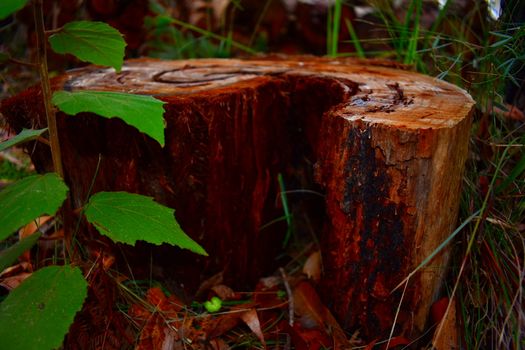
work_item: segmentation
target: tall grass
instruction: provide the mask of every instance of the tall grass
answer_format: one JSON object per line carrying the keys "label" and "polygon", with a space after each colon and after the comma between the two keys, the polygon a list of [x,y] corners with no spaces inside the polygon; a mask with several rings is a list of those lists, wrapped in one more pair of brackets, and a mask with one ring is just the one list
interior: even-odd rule
{"label": "tall grass", "polygon": [[[461,213],[462,222],[457,225],[464,228],[452,247],[455,251],[448,290],[455,294],[460,306],[460,316],[464,346],[468,349],[518,349],[525,346],[525,319],[523,290],[525,274],[525,154],[525,124],[508,119],[505,91],[509,85],[524,86],[518,77],[520,70],[525,68],[524,24],[509,22],[514,7],[507,8],[499,21],[491,21],[484,5],[479,3],[459,16],[454,16],[450,10],[451,0],[440,10],[428,30],[421,25],[422,0],[409,0],[404,17],[386,1],[374,1],[380,23],[389,35],[381,41],[388,41],[393,49],[394,58],[403,63],[412,65],[420,71],[452,82],[468,90],[477,102],[477,111],[472,133],[470,157],[465,176]],[[362,51],[351,26],[347,26],[358,55],[371,55]]]}

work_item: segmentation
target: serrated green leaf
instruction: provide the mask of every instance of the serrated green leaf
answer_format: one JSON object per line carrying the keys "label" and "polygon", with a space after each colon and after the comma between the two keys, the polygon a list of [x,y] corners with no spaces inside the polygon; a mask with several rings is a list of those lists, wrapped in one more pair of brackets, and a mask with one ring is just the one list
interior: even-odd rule
{"label": "serrated green leaf", "polygon": [[43,133],[48,129],[44,128],[35,130],[31,129],[24,129],[17,135],[6,141],[0,143],[0,152],[10,147],[26,142],[37,139]]}
{"label": "serrated green leaf", "polygon": [[203,248],[183,232],[174,216],[174,210],[157,203],[150,197],[124,192],[99,192],[90,198],[84,213],[88,221],[95,226],[100,233],[109,237],[115,241],[134,245],[138,239],[158,245],[165,243],[178,246],[203,255],[207,255]]}
{"label": "serrated green leaf", "polygon": [[27,4],[28,0],[1,0],[0,11],[0,20],[1,20],[21,9]]}
{"label": "serrated green leaf", "polygon": [[40,216],[45,214],[50,215],[54,215],[65,199],[68,189],[61,178],[56,173],[49,173],[44,175],[38,175],[30,176],[8,186],[0,192],[0,240],[4,239],[10,235],[19,228]]}
{"label": "serrated green leaf", "polygon": [[163,105],[166,103],[151,96],[99,91],[78,91],[74,92],[58,91],[53,94],[52,101],[60,110],[70,115],[74,115],[81,112],[91,112],[107,118],[117,117],[121,119],[126,123],[136,128],[156,140],[162,146],[164,146],[164,131],[165,125],[163,116],[164,110]]}
{"label": "serrated green leaf", "polygon": [[59,348],[74,319],[76,313],[80,310],[87,295],[87,283],[78,267],[64,266],[51,266],[40,269],[15,288],[0,305],[0,336],[2,348],[13,350],[40,350]]}
{"label": "serrated green leaf", "polygon": [[116,29],[107,24],[102,22],[82,21],[68,22],[59,32],[50,36],[49,41],[51,46],[54,51],[60,54],[72,54],[82,61],[86,61],[94,64],[114,67],[118,73],[121,69],[124,57],[124,49],[126,45],[121,33]]}
{"label": "serrated green leaf", "polygon": [[41,232],[37,232],[33,234],[24,238],[15,244],[8,248],[0,252],[0,271],[2,271],[6,268],[10,266],[20,255],[31,248],[37,241],[41,235]]}

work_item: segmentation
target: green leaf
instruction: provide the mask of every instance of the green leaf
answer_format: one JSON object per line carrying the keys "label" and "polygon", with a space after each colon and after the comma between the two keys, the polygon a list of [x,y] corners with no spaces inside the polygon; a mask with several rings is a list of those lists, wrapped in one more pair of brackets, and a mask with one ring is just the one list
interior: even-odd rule
{"label": "green leaf", "polygon": [[17,135],[6,141],[0,143],[0,152],[10,147],[26,142],[37,139],[41,135],[48,129],[44,128],[35,130],[31,129],[24,129]]}
{"label": "green leaf", "polygon": [[82,112],[91,112],[107,118],[117,117],[121,119],[126,123],[136,128],[156,140],[162,146],[164,146],[164,131],[165,125],[163,117],[164,110],[163,106],[165,102],[150,96],[111,92],[93,91],[78,91],[74,92],[58,91],[53,94],[52,101],[60,110],[68,114],[73,115]]}
{"label": "green leaf", "polygon": [[41,232],[37,232],[33,234],[24,238],[20,241],[8,248],[0,252],[0,271],[2,271],[6,268],[10,266],[20,255],[31,248],[37,241],[41,235]]}
{"label": "green leaf", "polygon": [[219,298],[215,296],[208,301],[205,301],[203,304],[207,311],[210,313],[218,312],[221,309],[222,305],[222,300]]}
{"label": "green leaf", "polygon": [[0,20],[1,20],[21,9],[27,4],[28,0],[1,0],[0,11]]}
{"label": "green leaf", "polygon": [[100,233],[109,237],[115,241],[134,245],[138,239],[158,245],[166,243],[190,250],[198,254],[207,255],[203,248],[182,231],[174,216],[174,210],[154,202],[153,198],[125,192],[99,192],[90,198],[84,213],[88,221],[94,225]]}
{"label": "green leaf", "polygon": [[30,176],[10,185],[0,192],[0,240],[4,239],[10,235],[19,228],[40,216],[45,214],[54,215],[65,199],[68,189],[61,178],[56,173],[50,173],[43,175],[38,175]]}
{"label": "green leaf", "polygon": [[94,64],[114,67],[118,73],[123,65],[124,51],[126,44],[120,32],[107,24],[102,22],[80,21],[67,23],[59,32],[50,36],[49,41],[53,50],[60,54],[72,54],[82,61],[86,61]]}
{"label": "green leaf", "polygon": [[40,269],[15,288],[0,305],[0,337],[3,348],[13,350],[31,350],[54,349],[60,347],[74,319],[76,313],[80,310],[87,295],[87,283],[78,267],[64,266],[51,266]]}

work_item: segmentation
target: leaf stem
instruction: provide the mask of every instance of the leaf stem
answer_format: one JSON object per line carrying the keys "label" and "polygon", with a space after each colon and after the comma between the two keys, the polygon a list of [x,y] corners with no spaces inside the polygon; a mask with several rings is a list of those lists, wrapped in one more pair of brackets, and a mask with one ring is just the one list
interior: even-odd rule
{"label": "leaf stem", "polygon": [[43,0],[34,0],[33,4],[35,25],[37,40],[36,44],[37,48],[37,60],[36,64],[38,68],[40,78],[44,104],[49,133],[49,138],[52,156],[54,171],[62,178],[64,178],[64,173],[62,163],[55,112],[51,101],[52,95],[48,71],[45,33],[43,9]]}
{"label": "leaf stem", "polygon": [[63,29],[63,27],[58,28],[49,30],[45,30],[44,32],[46,36],[47,36],[61,32]]}

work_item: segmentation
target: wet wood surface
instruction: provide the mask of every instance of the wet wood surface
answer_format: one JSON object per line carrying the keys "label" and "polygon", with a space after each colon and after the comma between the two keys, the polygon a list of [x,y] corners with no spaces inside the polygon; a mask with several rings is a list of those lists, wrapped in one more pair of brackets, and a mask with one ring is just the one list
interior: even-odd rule
{"label": "wet wood surface", "polygon": [[[211,256],[203,258],[170,247],[150,248],[140,244],[134,251],[138,257],[150,259],[156,266],[158,276],[172,281],[179,288],[194,292],[201,281],[217,273],[222,274],[224,282],[238,288],[249,288],[260,276],[270,273],[284,262],[277,259],[286,229],[284,221],[275,221],[284,214],[279,201],[278,175],[282,173],[288,190],[307,190],[319,192],[322,196],[303,194],[288,196],[299,216],[308,215],[309,229],[318,232],[322,248],[324,275],[319,287],[325,301],[346,329],[360,328],[364,337],[389,333],[401,296],[401,291],[391,293],[392,289],[455,229],[463,168],[466,157],[473,101],[465,92],[447,83],[376,61],[334,60],[306,57],[275,57],[248,60],[218,59],[163,61],[144,59],[127,61],[120,74],[111,69],[91,67],[76,70],[53,80],[54,89],[114,91],[152,95],[166,102],[165,148],[117,119],[106,120],[87,114],[70,117],[59,113],[58,119],[64,167],[75,208],[81,207],[88,195],[89,187],[94,178],[94,190],[128,191],[153,196],[158,201],[176,209],[176,217],[185,231],[204,246]],[[438,256],[409,282],[397,322],[405,334],[422,331],[431,304],[440,286],[447,260],[447,253]],[[39,90],[34,88],[3,102],[2,111],[14,129],[31,126],[41,127],[45,123]],[[31,156],[41,171],[50,168],[48,149],[38,144]]]}

